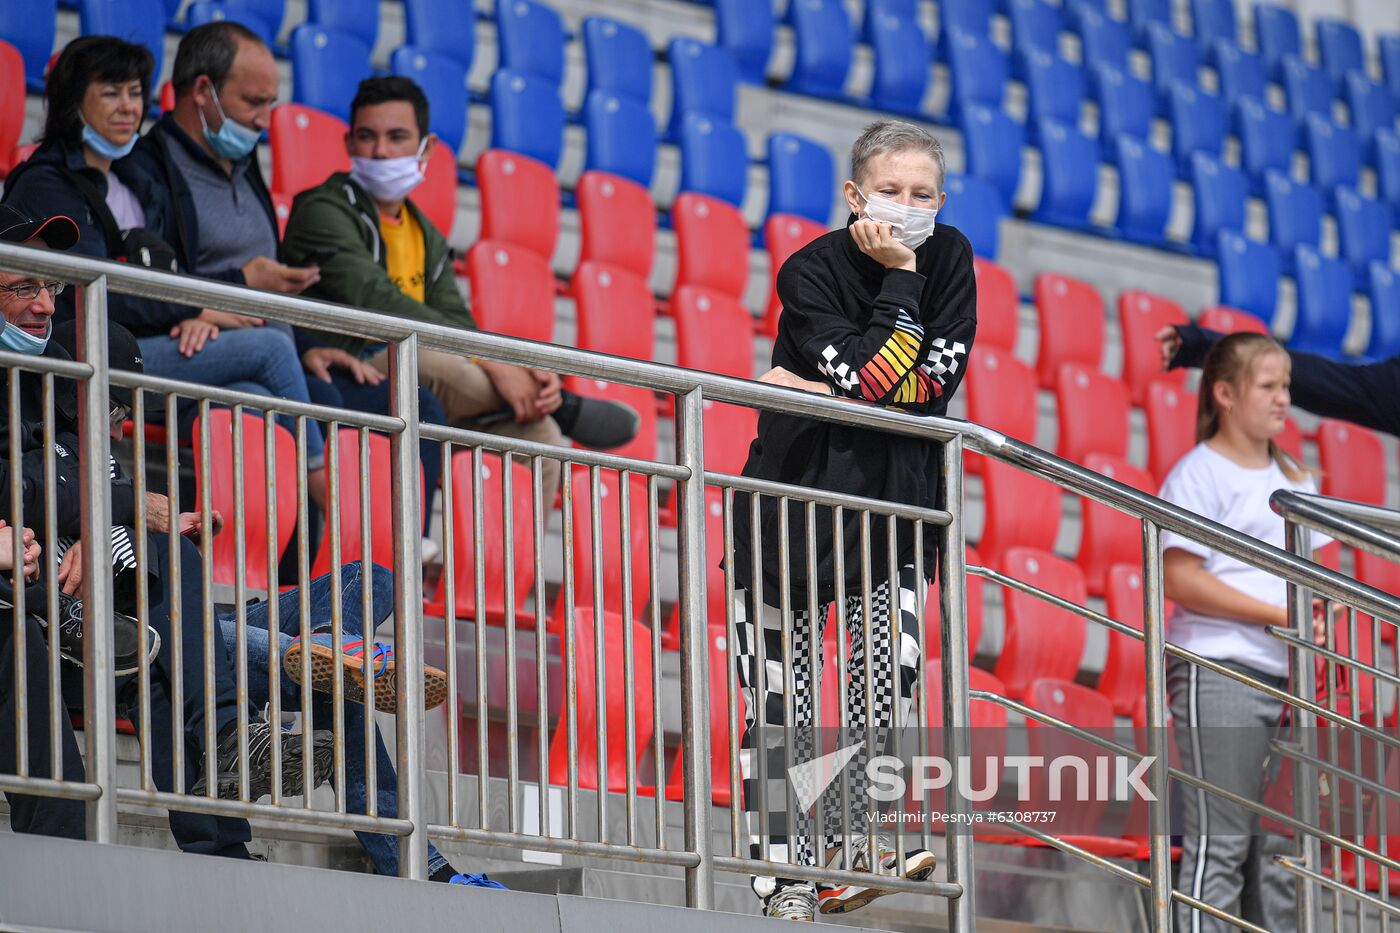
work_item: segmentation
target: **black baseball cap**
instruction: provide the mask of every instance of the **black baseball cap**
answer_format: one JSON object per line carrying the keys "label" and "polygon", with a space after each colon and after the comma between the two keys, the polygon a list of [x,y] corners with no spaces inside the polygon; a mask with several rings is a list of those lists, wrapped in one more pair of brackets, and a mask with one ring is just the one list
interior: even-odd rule
{"label": "black baseball cap", "polygon": [[73,220],[63,215],[56,215],[38,220],[32,219],[10,206],[0,204],[0,241],[15,243],[25,243],[37,238],[50,248],[57,250],[68,250],[78,242],[80,235],[78,228]]}
{"label": "black baseball cap", "polygon": [[[139,345],[133,334],[123,326],[108,320],[108,365],[110,369],[140,373],[144,372],[143,361]],[[68,351],[73,358],[77,359],[76,321],[72,320],[53,325],[51,339]],[[132,390],[128,387],[112,383],[109,388],[111,400],[130,409],[133,403]]]}

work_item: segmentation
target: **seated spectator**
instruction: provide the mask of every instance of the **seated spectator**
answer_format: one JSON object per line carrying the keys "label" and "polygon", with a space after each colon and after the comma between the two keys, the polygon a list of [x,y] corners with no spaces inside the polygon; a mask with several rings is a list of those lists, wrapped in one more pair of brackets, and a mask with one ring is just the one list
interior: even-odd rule
{"label": "seated spectator", "polygon": [[[42,145],[6,179],[4,202],[27,216],[65,215],[77,219],[81,235],[77,251],[100,258],[140,260],[142,248],[149,255],[170,251],[153,232],[163,229],[165,208],[154,195],[146,177],[125,158],[135,144],[149,94],[154,59],[144,47],[106,36],[84,36],[70,42],[53,65],[45,89],[47,112]],[[293,343],[288,334],[260,327],[260,319],[111,293],[108,297],[110,317],[137,336],[147,373],[304,402],[310,400]],[[319,426],[312,422],[307,429],[308,466],[323,475],[323,439]],[[230,205],[222,210],[222,227],[234,229],[247,212]],[[188,401],[181,408],[186,427],[193,420],[198,406]],[[60,321],[73,318],[71,294],[60,305]],[[324,479],[311,483],[312,490],[324,490]],[[311,269],[302,278],[315,279]]]}
{"label": "seated spectator", "polygon": [[[436,139],[428,130],[428,103],[419,86],[405,77],[368,78],[360,84],[351,107],[351,127],[346,143],[353,167],[350,173],[338,173],[295,198],[283,248],[289,261],[302,261],[323,251],[334,251],[307,295],[411,318],[467,328],[476,328],[452,274],[447,240],[408,197],[420,182]],[[625,444],[635,435],[639,418],[624,405],[579,397],[562,389],[557,374],[427,349],[419,349],[419,380],[440,399],[451,423],[549,444],[560,444],[565,434],[590,447],[611,448]],[[344,334],[321,334],[319,339],[348,351],[380,372],[388,372],[387,349]],[[545,489],[557,489],[560,467],[557,461],[546,461]]]}

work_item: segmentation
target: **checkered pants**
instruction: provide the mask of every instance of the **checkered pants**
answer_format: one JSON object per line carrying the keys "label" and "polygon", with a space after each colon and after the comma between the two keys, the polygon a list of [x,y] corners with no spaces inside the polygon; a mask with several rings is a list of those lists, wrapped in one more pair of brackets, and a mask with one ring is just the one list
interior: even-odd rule
{"label": "checkered pants", "polygon": [[[864,744],[839,775],[844,779],[817,800],[818,817],[802,806],[789,781],[789,768],[816,759],[820,742],[818,728],[840,724],[840,711],[823,707],[821,724],[813,722],[814,697],[819,696],[822,670],[812,668],[813,639],[821,647],[831,604],[821,607],[814,623],[806,609],[791,611],[788,655],[784,654],[782,612],[768,605],[760,606],[762,642],[753,620],[752,593],[736,589],[734,610],[737,677],[745,702],[745,721],[739,754],[743,800],[752,858],[814,866],[819,864],[816,823],[821,820],[821,855],[850,835],[866,832],[870,809],[866,789],[866,763],[879,750]],[[897,621],[892,617],[888,579],[870,594],[871,702],[867,707],[865,601],[859,594],[846,598],[845,618],[850,647],[844,697],[846,733],[852,742],[865,740],[870,725],[883,740],[895,725],[910,722],[918,676],[920,652],[917,571],[911,564],[898,571],[898,673],[896,677],[892,634]],[[752,880],[755,893],[767,898],[781,879],[756,875]],[[821,751],[829,754],[838,746],[828,739]],[[832,799],[849,803],[831,806]]]}

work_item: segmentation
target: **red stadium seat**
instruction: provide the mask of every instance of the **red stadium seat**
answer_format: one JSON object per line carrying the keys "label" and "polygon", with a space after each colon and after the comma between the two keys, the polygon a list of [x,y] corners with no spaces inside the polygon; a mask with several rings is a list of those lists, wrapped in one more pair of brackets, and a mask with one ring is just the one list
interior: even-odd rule
{"label": "red stadium seat", "polygon": [[741,300],[748,281],[749,232],[739,209],[721,200],[687,191],[677,197],[672,208],[672,219],[676,235],[677,273],[673,291],[687,284],[708,288]]}
{"label": "red stadium seat", "polygon": [[1015,349],[1019,328],[1020,296],[1013,277],[1006,268],[988,259],[974,257],[974,271],[976,279],[979,350],[992,346],[1010,352]]}
{"label": "red stadium seat", "polygon": [[271,192],[291,198],[302,191],[320,184],[332,173],[350,170],[350,161],[345,147],[346,123],[337,117],[306,105],[286,103],[273,108],[269,129],[271,152]]}
{"label": "red stadium seat", "polygon": [[1061,457],[1082,464],[1090,453],[1101,453],[1119,457],[1126,457],[1130,429],[1129,416],[1130,401],[1127,387],[1120,381],[1104,374],[1096,368],[1076,363],[1064,363],[1060,368],[1056,382],[1056,402],[1059,435],[1056,450]]}
{"label": "red stadium seat", "polygon": [[749,312],[737,299],[715,291],[692,286],[682,286],[672,294],[671,312],[675,319],[677,365],[690,369],[748,379],[754,376],[753,320]]}
{"label": "red stadium seat", "polygon": [[[475,509],[473,490],[475,471],[473,451],[463,450],[453,455],[451,472],[453,547],[451,566],[445,566],[434,598],[425,601],[424,614],[438,619],[447,615],[447,582],[453,581],[452,612],[456,619],[482,620],[491,624],[504,624],[506,613],[506,569],[512,568],[516,624],[533,626],[535,617],[523,611],[535,580],[531,470],[518,460],[511,464],[512,478],[511,498],[508,510],[505,501],[503,461],[497,453],[484,454],[481,466],[482,538],[478,540],[474,525]],[[478,559],[483,569],[484,603],[477,605],[476,580]],[[505,552],[504,531],[508,525],[513,533],[512,553]]]}
{"label": "red stadium seat", "polygon": [[770,268],[770,294],[767,306],[760,325],[760,332],[771,338],[776,337],[781,304],[777,294],[776,280],[781,267],[792,254],[828,231],[825,226],[803,217],[790,214],[774,214],[765,221],[764,238],[768,252]]}
{"label": "red stadium seat", "polygon": [[1044,273],[1036,277],[1033,292],[1039,323],[1039,347],[1036,364],[1041,387],[1053,388],[1060,366],[1064,362],[1080,362],[1092,368],[1100,367],[1105,343],[1105,312],[1102,298],[1095,287],[1085,282],[1056,274]]}
{"label": "red stadium seat", "polygon": [[[966,585],[966,616],[965,635],[969,659],[975,656],[984,625],[985,603],[982,577],[968,575]],[[925,642],[924,651],[926,658],[933,659],[941,656],[941,639],[940,590],[936,582],[928,589]],[[965,561],[968,566],[982,565],[982,559],[977,551],[969,546],[966,552]]]}
{"label": "red stadium seat", "polygon": [[1322,475],[1321,490],[1323,495],[1376,505],[1384,505],[1386,489],[1386,462],[1384,446],[1376,433],[1360,426],[1333,419],[1324,419],[1318,425],[1317,444]]}
{"label": "red stadium seat", "polygon": [[1244,311],[1224,305],[1219,305],[1204,309],[1199,316],[1197,322],[1203,328],[1227,334],[1240,332],[1270,334],[1268,326],[1257,317]]}
{"label": "red stadium seat", "polygon": [[[645,480],[633,475],[628,485],[629,523],[625,529],[631,552],[625,556],[622,549],[624,534],[621,507],[621,478],[615,470],[601,470],[599,477],[599,517],[602,546],[602,606],[605,613],[622,615],[623,611],[624,567],[631,575],[631,616],[634,621],[645,617],[649,611],[651,578],[648,545],[647,492]],[[596,609],[591,517],[592,513],[590,468],[575,464],[569,479],[572,494],[574,595],[575,608]],[[565,590],[561,586],[551,620],[551,628],[565,617]]]}
{"label": "red stadium seat", "polygon": [[[729,707],[727,642],[728,630],[724,625],[711,625],[708,630],[709,648],[710,765],[711,769],[712,802],[717,806],[729,807],[735,798],[731,784],[731,734],[743,733],[745,706],[739,682],[736,677],[734,700],[735,729],[731,730]],[[666,789],[667,800],[684,800],[683,747],[678,746],[669,773]],[[654,788],[639,789],[639,793],[654,794]]]}
{"label": "red stadium seat", "polygon": [[[723,491],[715,487],[707,487],[705,491],[706,537],[706,601],[707,625],[713,632],[716,628],[723,632],[729,624],[726,601],[726,587],[725,574],[720,562],[724,553]],[[672,651],[680,648],[680,607],[678,602],[669,617],[662,635],[662,647]]]}
{"label": "red stadium seat", "polygon": [[[1383,852],[1392,859],[1400,859],[1400,800],[1388,795],[1377,795],[1378,804],[1365,817],[1366,831],[1361,843],[1372,852]],[[1354,888],[1357,882],[1356,855],[1344,852],[1340,856],[1340,881]],[[1364,859],[1364,887],[1367,891],[1381,893],[1380,865],[1372,859]],[[1400,756],[1391,753],[1384,784],[1392,789],[1400,785]],[[1391,870],[1387,874],[1387,892],[1392,899],[1400,895],[1400,872]],[[1379,832],[1381,821],[1380,805],[1385,808],[1384,819],[1387,834],[1383,838]]]}
{"label": "red stadium seat", "polygon": [[[1082,501],[1080,546],[1076,560],[1083,570],[1088,591],[1092,595],[1104,595],[1107,586],[1110,567],[1122,561],[1141,563],[1141,521],[1123,512],[1085,497]],[[1158,487],[1149,474],[1119,457],[1095,453],[1086,458],[1085,464],[1089,469],[1153,495]]]}
{"label": "red stadium seat", "polygon": [[[1104,663],[1096,688],[1102,694],[1109,699],[1117,715],[1130,717],[1145,693],[1145,662],[1144,643],[1121,633],[1109,632]],[[1107,613],[1111,618],[1141,631],[1143,627],[1144,609],[1141,566],[1136,563],[1115,564],[1109,571],[1106,592]]]}
{"label": "red stadium seat", "polygon": [[290,196],[279,193],[272,193],[271,196],[278,225],[279,238],[285,236],[285,229],[290,216],[292,201]]}
{"label": "red stadium seat", "polygon": [[1160,346],[1154,338],[1156,333],[1166,326],[1188,324],[1189,319],[1179,304],[1166,298],[1143,291],[1129,290],[1119,294],[1117,306],[1123,349],[1123,381],[1127,385],[1132,404],[1141,407],[1144,403],[1148,384],[1155,379],[1166,379],[1179,385],[1185,382],[1187,370],[1178,369],[1163,373],[1162,368]]}
{"label": "red stadium seat", "polygon": [[486,331],[543,342],[553,341],[555,319],[553,275],[547,258],[518,245],[482,240],[472,247],[467,257],[468,274],[471,284],[471,311],[479,327]]}
{"label": "red stadium seat", "polygon": [[[387,568],[394,568],[394,551],[391,521],[393,494],[393,475],[390,438],[382,434],[369,432],[369,468],[367,474],[361,468],[360,440],[358,428],[341,428],[335,441],[339,450],[339,488],[329,492],[339,500],[340,522],[340,565],[361,560],[364,537],[370,537],[370,560]],[[322,537],[311,571],[312,579],[337,570],[331,561],[332,535],[327,531]],[[368,533],[363,525],[361,507],[361,475],[369,485],[370,515]],[[420,465],[420,515],[422,510],[421,493],[422,489]]]}
{"label": "red stadium seat", "polygon": [[626,444],[607,452],[618,456],[654,460],[657,456],[657,409],[656,396],[648,389],[579,377],[564,377],[565,388],[582,396],[608,399],[631,407],[639,415],[640,421],[635,437]]}
{"label": "red stadium seat", "polygon": [[1001,570],[1008,550],[1019,545],[1049,551],[1055,544],[1061,516],[1061,493],[1057,486],[1008,464],[990,460],[985,463],[983,479],[984,525],[977,546],[987,565]]}
{"label": "red stadium seat", "polygon": [[[1400,596],[1400,565],[1364,551],[1355,550],[1355,573],[1358,580],[1392,595]],[[1383,620],[1381,624],[1381,636],[1383,641],[1389,642],[1394,641],[1397,630],[1397,624]]]}
{"label": "red stadium seat", "polygon": [[1303,460],[1303,434],[1296,420],[1290,416],[1286,418],[1283,431],[1273,439],[1276,444],[1301,464]]}
{"label": "red stadium seat", "polygon": [[[1032,681],[1046,677],[1071,680],[1077,675],[1086,638],[1086,622],[1084,618],[1020,591],[1007,589],[1005,593],[1005,641],[994,672],[1006,686],[1008,696],[1019,699],[1026,697]],[[1007,552],[1004,569],[1006,575],[1083,606],[1087,599],[1083,576],[1078,566],[1048,552],[1028,547],[1016,547]]]}
{"label": "red stadium seat", "polygon": [[0,38],[0,180],[5,177],[13,166],[11,160],[22,133],[25,117],[25,88],[24,61],[17,48]]}
{"label": "red stadium seat", "polygon": [[704,400],[704,457],[706,469],[717,472],[737,474],[741,472],[747,460],[751,444],[757,433],[758,411],[750,408]]}
{"label": "red stadium seat", "polygon": [[[626,792],[628,766],[627,755],[629,727],[632,732],[634,749],[639,754],[649,746],[654,728],[654,705],[649,628],[607,612],[599,625],[592,609],[578,608],[570,622],[574,634],[575,678],[574,706],[577,732],[577,781],[580,788],[598,790],[600,763],[604,770],[608,791]],[[550,784],[562,786],[569,784],[569,730],[567,709],[562,702],[551,740],[548,766]],[[625,665],[624,626],[631,625],[634,644],[632,670],[628,672]],[[597,676],[595,638],[603,638],[605,665],[602,677]],[[605,693],[605,725],[597,721],[599,686]],[[606,747],[599,748],[599,725],[606,726]]]}
{"label": "red stadium seat", "polygon": [[[996,702],[973,698],[969,702],[968,720],[971,731],[969,738],[973,774],[985,773],[983,764],[993,757],[999,759],[1007,753],[1008,717],[1006,708]],[[930,730],[941,729],[945,720],[943,714],[943,676],[941,659],[930,657],[925,660],[925,687],[926,721]],[[907,812],[945,812],[946,789],[930,790],[922,800],[913,786],[906,804]],[[991,673],[976,667],[968,666],[968,688],[1002,696],[1006,693],[1004,685]],[[930,754],[942,755],[942,747],[934,747],[936,739],[931,735]],[[828,661],[825,676],[830,677],[836,666],[834,657]],[[993,807],[989,801],[982,807]]]}
{"label": "red stadium seat", "polygon": [[[1028,443],[1035,443],[1038,406],[1036,377],[1033,370],[1006,350],[993,347],[979,346],[969,359],[966,392],[968,419]],[[967,472],[975,474],[983,473],[985,458],[979,455],[968,455],[965,460]]]}
{"label": "red stadium seat", "polygon": [[1159,485],[1182,456],[1195,445],[1197,401],[1196,394],[1186,389],[1164,382],[1153,382],[1148,389],[1145,405],[1149,448],[1148,470]]}
{"label": "red stadium seat", "polygon": [[576,305],[577,324],[576,345],[580,348],[641,360],[650,360],[654,357],[656,308],[646,282],[632,270],[589,259],[580,264],[572,280],[571,289]]}
{"label": "red stadium seat", "polygon": [[456,188],[457,178],[455,157],[447,145],[437,145],[433,149],[426,166],[424,182],[413,192],[411,200],[423,213],[429,222],[445,237],[449,237],[455,222],[456,208]]}
{"label": "red stadium seat", "polygon": [[649,191],[633,181],[607,173],[592,171],[583,174],[576,189],[581,235],[580,262],[597,261],[630,270],[645,281],[650,278],[654,258],[657,221],[655,207]]}
{"label": "red stadium seat", "polygon": [[159,92],[159,106],[162,114],[173,110],[176,102],[174,86],[169,80],[161,84]]}
{"label": "red stadium seat", "polygon": [[38,148],[38,144],[32,143],[15,145],[9,154],[9,167],[11,170],[27,159]]}
{"label": "red stadium seat", "polygon": [[487,149],[477,160],[476,170],[481,202],[481,238],[513,244],[530,250],[548,260],[553,256],[559,228],[559,188],[553,169],[536,159],[511,151]]}
{"label": "red stadium seat", "polygon": [[[267,471],[265,423],[260,417],[245,412],[242,417],[242,472],[235,476],[233,455],[234,441],[232,410],[218,407],[209,412],[210,474],[211,508],[222,513],[226,529],[213,539],[213,582],[233,586],[238,579],[235,522],[242,515],[245,564],[243,578],[247,588],[266,591],[270,588],[269,542],[275,547],[272,569],[289,542],[297,524],[296,443],[289,431],[278,423],[273,425],[274,438],[271,477]],[[276,509],[271,515],[267,508],[268,484],[276,479]],[[195,475],[202,475],[201,444],[194,444]],[[237,509],[235,499],[236,482],[242,485],[243,505]],[[192,436],[199,437],[203,429],[202,418],[195,418]],[[196,511],[201,510],[200,484],[196,484]]]}

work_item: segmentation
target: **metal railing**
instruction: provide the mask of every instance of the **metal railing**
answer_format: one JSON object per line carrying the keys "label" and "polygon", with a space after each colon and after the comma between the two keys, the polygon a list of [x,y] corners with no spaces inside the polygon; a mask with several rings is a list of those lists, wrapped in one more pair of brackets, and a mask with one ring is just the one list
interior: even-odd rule
{"label": "metal railing", "polygon": [[[244,411],[260,411],[266,475],[276,477],[275,421],[290,420],[296,440],[297,526],[306,530],[311,482],[305,442],[316,421],[331,424],[326,466],[331,492],[340,489],[339,424],[359,434],[358,512],[367,541],[377,512],[366,485],[370,433],[388,434],[397,705],[395,752],[399,800],[394,818],[375,813],[372,765],[366,813],[348,812],[343,671],[337,666],[331,696],[336,799],[333,809],[249,800],[246,764],[238,777],[239,799],[155,788],[150,773],[150,670],[142,662],[136,702],[142,766],[139,789],[118,786],[110,629],[90,625],[84,644],[86,782],[29,778],[21,727],[17,774],[0,777],[0,789],[87,799],[89,838],[112,842],[120,803],[375,831],[398,836],[402,876],[425,878],[429,837],[682,867],[690,906],[711,907],[716,869],[861,884],[848,859],[832,868],[774,861],[765,846],[756,858],[741,845],[738,694],[733,643],[725,644],[725,709],[729,736],[730,852],[716,849],[711,771],[710,666],[717,657],[707,635],[706,487],[719,490],[724,549],[732,554],[735,493],[779,501],[781,564],[787,584],[788,503],[801,503],[806,541],[814,540],[817,515],[859,527],[864,631],[853,633],[872,645],[871,592],[897,571],[872,565],[872,553],[894,542],[896,520],[941,527],[939,618],[966,619],[963,451],[985,454],[1132,516],[1142,522],[1144,621],[1141,631],[980,567],[972,571],[1051,602],[1144,643],[1150,805],[1148,872],[1140,874],[1027,825],[1020,830],[1149,889],[1151,929],[1169,931],[1172,901],[1183,901],[1245,929],[1259,928],[1171,889],[1167,776],[1218,794],[1223,790],[1167,765],[1165,662],[1169,654],[1231,677],[1384,748],[1396,739],[1300,694],[1268,686],[1165,642],[1160,534],[1172,531],[1290,581],[1294,593],[1311,592],[1383,619],[1400,619],[1400,600],[984,427],[945,418],[926,418],[751,382],[371,313],[362,310],[56,253],[0,245],[0,268],[79,283],[80,357],[74,364],[1,353],[15,413],[18,370],[43,373],[45,444],[52,456],[54,378],[78,383],[81,423],[83,594],[90,619],[113,612],[106,402],[109,383],[133,387],[141,416],[147,392],[163,396],[168,428],[177,428],[176,397],[233,406],[235,426]],[[392,415],[372,416],[110,371],[105,364],[107,290],[363,336],[390,345]],[[675,398],[676,462],[664,463],[551,446],[418,422],[416,360],[424,349],[478,357],[652,389]],[[944,508],[926,510],[705,471],[703,444],[704,404],[728,402],[942,443]],[[436,623],[425,620],[419,550],[421,491],[416,465],[420,437],[442,444],[444,540],[442,653],[448,692],[446,811],[429,813],[424,660]],[[941,624],[943,753],[953,777],[968,754],[969,694],[966,625]],[[975,928],[972,833],[947,833],[946,882],[922,883],[882,876],[880,886],[948,897],[950,930]],[[662,724],[640,739],[635,729],[647,704],[657,724],[679,709],[682,832],[678,846],[666,836],[667,776]],[[626,683],[622,829],[612,827],[608,683],[617,676]],[[660,579],[677,580],[679,698],[667,697],[663,678]],[[248,743],[247,591],[235,581],[234,640],[240,747]],[[1340,851],[1400,871],[1399,863],[1350,839],[1250,801],[1238,801]],[[561,474],[559,614],[549,613],[547,536],[554,502],[543,475],[556,466]],[[207,416],[200,433],[201,577],[211,579],[210,440]],[[488,618],[486,520],[495,509],[505,558],[497,619]],[[648,617],[650,627],[622,623],[620,658],[599,632],[611,567],[623,620]],[[662,483],[675,484],[677,550],[673,566],[663,558],[659,518]],[[303,638],[310,634],[308,545],[302,536],[296,554]],[[460,634],[458,572],[471,550],[471,639]],[[300,693],[302,767],[312,764],[313,701],[305,685]],[[615,494],[622,550],[604,556],[604,499]],[[341,497],[329,495],[330,567],[340,567]],[[233,493],[238,579],[245,573],[244,492]],[[791,639],[794,607],[782,592],[784,678],[792,683]],[[591,716],[597,769],[580,768],[580,722]],[[207,598],[199,632],[208,673],[217,620]],[[1005,698],[977,694],[1072,734],[1083,731]],[[534,719],[537,775],[526,776],[522,721]],[[134,439],[137,491],[145,493],[146,440],[139,430]],[[166,445],[166,487],[178,489],[175,429]],[[733,625],[735,568],[729,559],[724,572],[727,626]],[[342,645],[343,594],[334,587],[331,638]],[[546,775],[553,746],[563,734],[564,780]],[[370,612],[370,558],[353,552],[363,571],[362,613]],[[475,709],[456,706],[464,672],[473,680]],[[60,659],[50,644],[48,695],[57,697]],[[54,580],[53,516],[46,516],[45,561]],[[475,724],[475,761],[463,750],[462,717]],[[504,790],[498,791],[492,752],[505,745]],[[504,675],[493,680],[492,641],[503,644]],[[244,441],[234,427],[234,477],[242,475]],[[270,593],[277,594],[276,546],[268,539]],[[967,817],[969,802],[951,793],[949,818]],[[455,525],[470,501],[472,546]],[[591,631],[577,623],[580,601],[596,616]],[[16,722],[24,721],[26,683],[19,677]],[[374,743],[373,717],[367,715],[363,739],[367,758]],[[267,670],[270,685],[282,683],[274,649]],[[17,428],[11,420],[12,469],[18,477]],[[475,814],[462,797],[475,771]],[[579,705],[579,685],[593,688],[592,709]],[[16,640],[23,648],[22,603],[14,611]],[[1305,851],[1297,866],[1316,873],[1322,866]],[[522,567],[534,572],[528,592],[515,584]],[[589,574],[580,582],[575,559],[590,554]],[[266,511],[276,509],[276,478],[266,488]],[[268,700],[278,729],[282,714],[274,687]],[[461,491],[453,483],[460,457],[468,480]],[[847,676],[844,644],[838,652],[836,677]],[[50,729],[58,736],[61,712],[52,702]],[[16,487],[12,489],[12,524],[21,524]],[[919,690],[918,723],[932,717]],[[643,809],[651,809],[650,833],[637,824]],[[204,747],[212,747],[212,719],[205,717]],[[491,806],[499,792],[506,802],[503,820]],[[595,794],[591,814],[579,801],[583,793]],[[143,623],[150,593],[137,594]],[[930,607],[920,598],[920,632]],[[282,768],[274,754],[274,792]],[[304,652],[303,685],[312,678]],[[512,559],[528,537],[528,555]]]}

